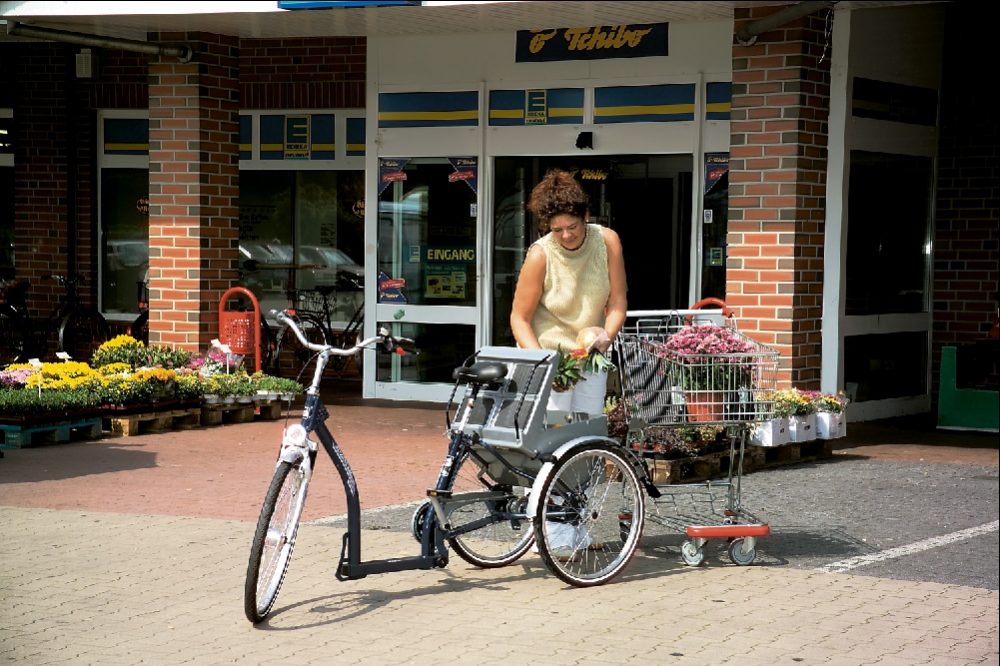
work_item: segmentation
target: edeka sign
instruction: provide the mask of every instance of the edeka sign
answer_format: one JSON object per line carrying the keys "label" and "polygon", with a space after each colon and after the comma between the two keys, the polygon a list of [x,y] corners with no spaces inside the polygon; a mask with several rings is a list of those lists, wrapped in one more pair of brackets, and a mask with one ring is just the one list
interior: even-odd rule
{"label": "edeka sign", "polygon": [[668,56],[668,23],[583,27],[517,31],[516,38],[516,62],[535,62],[664,56]]}

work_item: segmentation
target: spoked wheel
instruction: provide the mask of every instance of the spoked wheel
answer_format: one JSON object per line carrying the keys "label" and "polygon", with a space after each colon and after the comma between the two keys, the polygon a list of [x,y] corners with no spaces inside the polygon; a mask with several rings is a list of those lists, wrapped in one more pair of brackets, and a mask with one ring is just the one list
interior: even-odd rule
{"label": "spoked wheel", "polygon": [[622,571],[632,558],[640,540],[645,520],[645,500],[644,489],[626,453],[604,443],[583,444],[556,462],[543,484],[534,521],[540,554],[550,570],[563,581],[576,587],[588,587],[606,583]]}
{"label": "spoked wheel", "polygon": [[[278,334],[276,346],[278,357],[275,361],[280,369],[281,355],[290,354],[294,360],[292,366],[295,372],[305,367],[316,353],[301,344],[298,338],[290,328],[284,326]],[[327,344],[328,340],[324,325],[318,317],[311,314],[302,313],[297,315],[299,325],[306,338],[310,342],[318,344]]]}
{"label": "spoked wheel", "polygon": [[[496,483],[474,458],[467,455],[464,459],[456,462],[458,468],[452,490],[452,496],[445,504],[449,529],[460,530],[464,527],[480,525],[476,528],[449,539],[448,543],[463,560],[477,567],[494,568],[510,565],[526,553],[535,541],[530,518],[526,514],[529,488]],[[485,492],[492,493],[487,498],[463,500],[463,496]]]}
{"label": "spoked wheel", "polygon": [[290,562],[308,485],[304,470],[299,466],[286,462],[281,462],[277,466],[265,498],[252,543],[245,584],[245,612],[248,619],[255,624],[261,621],[270,613]]}
{"label": "spoked wheel", "polygon": [[59,349],[67,353],[74,361],[89,362],[97,348],[110,339],[110,328],[105,318],[95,308],[84,308],[70,313],[62,320],[59,330]]}

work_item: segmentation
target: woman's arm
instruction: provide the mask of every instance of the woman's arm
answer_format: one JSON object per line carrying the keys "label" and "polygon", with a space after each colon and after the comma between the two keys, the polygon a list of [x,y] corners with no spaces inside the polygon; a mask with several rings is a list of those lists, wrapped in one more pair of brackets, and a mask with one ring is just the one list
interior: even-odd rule
{"label": "woman's arm", "polygon": [[531,324],[534,313],[539,303],[543,291],[546,263],[544,251],[538,245],[531,245],[520,271],[515,291],[510,318],[511,329],[518,346],[527,349],[539,349],[540,345]]}
{"label": "woman's arm", "polygon": [[627,311],[627,284],[622,245],[618,234],[609,228],[603,226],[601,230],[607,247],[610,293],[606,311],[604,327],[610,339],[614,339],[624,325]]}

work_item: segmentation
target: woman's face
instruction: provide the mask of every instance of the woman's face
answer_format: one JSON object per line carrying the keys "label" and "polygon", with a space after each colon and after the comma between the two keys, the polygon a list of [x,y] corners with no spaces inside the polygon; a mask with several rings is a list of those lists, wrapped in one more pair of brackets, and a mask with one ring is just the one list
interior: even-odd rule
{"label": "woman's face", "polygon": [[584,219],[568,214],[557,214],[550,219],[550,231],[554,237],[564,249],[573,250],[580,248],[585,240],[586,225]]}

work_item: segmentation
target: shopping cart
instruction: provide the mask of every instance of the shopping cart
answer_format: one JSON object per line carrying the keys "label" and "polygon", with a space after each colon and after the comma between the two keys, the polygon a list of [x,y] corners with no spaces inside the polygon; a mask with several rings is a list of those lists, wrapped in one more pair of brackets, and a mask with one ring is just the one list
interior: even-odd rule
{"label": "shopping cart", "polygon": [[[696,566],[704,561],[703,547],[710,538],[728,539],[728,555],[735,564],[748,565],[756,558],[756,538],[770,534],[769,527],[742,507],[741,488],[745,449],[753,425],[773,418],[774,405],[769,393],[775,389],[779,353],[739,332],[731,311],[720,300],[710,299],[720,309],[706,310],[697,305],[689,310],[629,311],[626,326],[615,345],[621,378],[621,400],[627,425],[626,446],[641,453],[649,476],[661,496],[652,498],[648,519],[687,535],[680,552],[687,565]],[[728,467],[723,478],[689,483],[665,484],[656,472],[657,456],[664,456],[665,442],[679,442],[700,432],[725,434],[729,452]]]}

